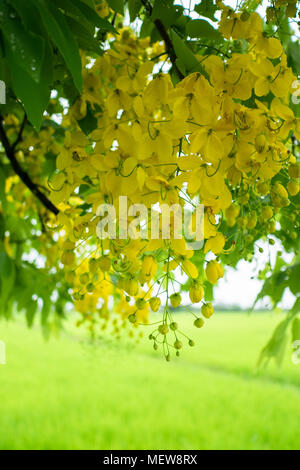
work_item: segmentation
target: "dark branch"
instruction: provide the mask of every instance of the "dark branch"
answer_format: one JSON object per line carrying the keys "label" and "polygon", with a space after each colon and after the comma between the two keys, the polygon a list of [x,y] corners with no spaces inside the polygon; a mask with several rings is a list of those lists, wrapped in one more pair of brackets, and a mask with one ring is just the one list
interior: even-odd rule
{"label": "dark branch", "polygon": [[113,27],[115,24],[115,23],[117,16],[117,12],[114,13],[111,23]]}
{"label": "dark branch", "polygon": [[[177,56],[173,46],[172,42],[168,33],[167,30],[162,22],[159,18],[158,18],[153,21],[153,22],[156,28],[163,40],[165,44],[166,52],[168,55],[175,70],[176,70],[177,74],[181,81],[185,77],[179,69],[176,62],[177,60]],[[150,3],[146,0],[142,0],[142,2],[149,15],[151,16],[152,12],[152,7]]]}
{"label": "dark branch", "polygon": [[149,0],[141,0],[142,3],[150,16],[151,16],[152,12],[152,5],[147,1]]}
{"label": "dark branch", "polygon": [[[15,172],[20,178],[22,181],[30,190],[40,201],[45,207],[56,215],[60,212],[52,203],[39,189],[37,185],[33,182],[29,176],[21,167],[14,154],[14,149],[17,144],[21,139],[22,133],[19,132],[20,138],[18,137],[14,145],[12,147],[9,141],[3,126],[3,118],[0,114],[0,139],[1,141],[7,156]],[[22,125],[24,129],[25,124],[24,119]]]}
{"label": "dark branch", "polygon": [[27,118],[26,114],[25,112],[24,117],[22,123],[20,127],[18,135],[15,141],[12,145],[11,147],[13,152],[14,151],[16,147],[22,140],[22,135],[24,130],[25,124],[26,126]]}
{"label": "dark branch", "polygon": [[176,63],[177,57],[171,40],[164,25],[163,24],[160,19],[155,19],[154,21],[154,25],[155,25],[165,44],[166,50],[168,54],[173,66],[177,73],[181,81],[184,77],[185,77],[179,69]]}

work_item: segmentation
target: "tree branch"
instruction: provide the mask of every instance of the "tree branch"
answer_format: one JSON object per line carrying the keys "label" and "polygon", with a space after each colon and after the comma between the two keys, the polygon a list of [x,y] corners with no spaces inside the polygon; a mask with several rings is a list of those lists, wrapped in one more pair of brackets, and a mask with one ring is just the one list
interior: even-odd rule
{"label": "tree branch", "polygon": [[19,141],[21,140],[22,133],[25,125],[25,118],[21,126],[22,130],[20,128],[19,134],[17,139],[13,145],[11,145],[7,137],[5,130],[3,126],[3,118],[0,114],[0,141],[1,141],[7,156],[15,172],[20,178],[22,181],[39,200],[46,208],[56,215],[60,212],[45,195],[39,190],[37,185],[33,182],[29,176],[21,167],[15,156],[14,149]]}
{"label": "tree branch", "polygon": [[24,117],[22,123],[20,127],[18,135],[14,143],[13,143],[11,147],[13,152],[14,151],[17,145],[22,141],[22,137],[23,131],[27,121],[27,117],[25,112]]}
{"label": "tree branch", "polygon": [[161,20],[157,18],[157,19],[154,20],[154,25],[155,25],[165,44],[166,50],[168,54],[173,66],[177,73],[181,81],[185,77],[179,69],[176,63],[177,57],[171,40],[166,29]]}
{"label": "tree branch", "polygon": [[[168,55],[175,70],[176,70],[177,74],[181,81],[185,77],[179,69],[176,63],[177,57],[176,53],[169,35],[164,25],[161,20],[158,18],[153,21],[153,22],[156,28],[163,40],[165,44],[166,52]],[[150,3],[146,0],[142,0],[142,2],[145,8],[151,17],[152,11],[152,7]]]}

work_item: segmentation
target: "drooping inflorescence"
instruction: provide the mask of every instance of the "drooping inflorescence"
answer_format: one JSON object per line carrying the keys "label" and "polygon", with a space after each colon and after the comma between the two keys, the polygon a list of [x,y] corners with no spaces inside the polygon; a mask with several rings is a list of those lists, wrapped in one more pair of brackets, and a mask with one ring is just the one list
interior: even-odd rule
{"label": "drooping inflorescence", "polygon": [[[227,39],[244,39],[246,49],[229,57],[210,55],[197,57],[207,75],[197,72],[192,73],[174,85],[170,75],[160,70],[160,56],[164,50],[161,43],[150,45],[149,39],[138,39],[129,28],[120,29],[118,37],[110,35],[106,52],[93,62],[84,56],[84,87],[82,95],[68,108],[61,125],[66,130],[63,145],[57,149],[56,170],[48,182],[51,193],[50,199],[60,210],[59,215],[48,224],[60,234],[61,262],[65,270],[65,279],[71,289],[75,307],[82,315],[80,323],[89,322],[92,331],[99,322],[104,327],[112,318],[117,336],[122,326],[154,323],[149,336],[156,350],[161,343],[167,361],[172,347],[178,356],[183,343],[194,345],[174,320],[174,311],[184,308],[191,311],[195,327],[201,328],[214,312],[207,290],[210,284],[215,285],[223,277],[226,258],[236,251],[239,258],[247,257],[257,240],[275,232],[278,212],[288,207],[299,192],[300,167],[293,154],[290,139],[291,133],[300,141],[300,123],[289,106],[292,84],[296,78],[288,66],[285,53],[279,40],[265,36],[261,17],[256,13],[236,13],[224,6],[219,27],[220,33]],[[187,239],[180,214],[188,207],[192,232],[197,225],[196,207],[203,204],[203,246],[194,245]],[[106,238],[99,236],[99,224],[105,214],[98,211],[104,205],[114,208],[115,231]],[[136,213],[129,214],[124,226],[120,217],[124,197],[128,208],[138,204],[146,208],[137,225],[132,225]],[[167,228],[161,216],[163,204],[173,208]],[[140,237],[133,237],[129,227],[147,231]],[[184,291],[188,291],[189,302],[199,306],[199,313],[184,300]],[[96,122],[91,131],[83,132],[83,123]],[[153,236],[154,221],[158,221],[157,236]],[[181,225],[174,230],[178,219]]]}

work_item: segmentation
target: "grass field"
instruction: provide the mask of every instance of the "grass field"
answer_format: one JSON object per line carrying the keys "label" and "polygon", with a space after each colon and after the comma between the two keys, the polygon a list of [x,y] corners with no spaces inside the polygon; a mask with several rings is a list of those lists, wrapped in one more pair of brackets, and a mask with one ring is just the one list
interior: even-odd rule
{"label": "grass field", "polygon": [[0,365],[0,449],[238,449],[300,449],[300,366],[293,365],[289,352],[280,371],[272,363],[266,371],[254,372],[258,353],[280,318],[270,314],[216,314],[202,330],[189,327],[186,316],[182,315],[178,321],[186,325],[197,345],[193,348],[185,347],[180,358],[167,363],[158,352],[152,351],[150,342],[146,340],[134,348],[126,342],[105,341],[98,345],[89,345],[82,332],[76,334],[72,327],[58,339],[52,339],[46,344],[37,328],[29,331],[20,323],[0,323],[0,339],[6,341],[7,365]]}

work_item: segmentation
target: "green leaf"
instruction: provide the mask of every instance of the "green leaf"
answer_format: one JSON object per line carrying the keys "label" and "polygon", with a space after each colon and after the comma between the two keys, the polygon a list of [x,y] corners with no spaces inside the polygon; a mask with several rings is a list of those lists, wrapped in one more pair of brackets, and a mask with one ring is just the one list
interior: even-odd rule
{"label": "green leaf", "polygon": [[207,21],[199,19],[195,19],[197,20],[193,20],[189,21],[186,27],[186,32],[190,37],[195,38],[202,38],[216,40],[222,39],[222,37],[218,30],[214,29]]}
{"label": "green leaf", "polygon": [[5,230],[5,219],[2,213],[0,213],[0,241],[2,242],[3,238],[4,240]]}
{"label": "green leaf", "polygon": [[279,253],[277,253],[277,255],[274,268],[273,271],[277,272],[278,271],[284,266],[285,266],[285,262],[282,257],[282,255],[279,251]]}
{"label": "green leaf", "polygon": [[205,300],[209,302],[214,300],[214,296],[213,292],[214,286],[209,282],[205,281]]}
{"label": "green leaf", "polygon": [[144,38],[151,35],[151,34],[154,29],[154,25],[152,21],[148,18],[146,17],[143,22],[141,28],[140,33],[140,37],[143,38]]}
{"label": "green leaf", "polygon": [[295,317],[293,321],[291,330],[292,332],[292,342],[299,340],[300,340],[300,318]]}
{"label": "green leaf", "polygon": [[173,25],[175,30],[179,33],[184,37],[186,34],[186,26],[190,19],[188,16],[180,15],[174,23]]}
{"label": "green leaf", "polygon": [[167,29],[177,21],[179,17],[183,14],[183,7],[178,5],[173,5],[173,0],[156,0],[153,6],[151,17],[151,20],[154,21],[158,19],[162,22]]}
{"label": "green leaf", "polygon": [[20,219],[20,217],[16,215],[10,214],[6,217],[6,229],[9,233],[12,240],[23,240],[31,236],[32,225],[30,221],[30,219]]}
{"label": "green leaf", "polygon": [[44,327],[47,323],[48,318],[50,314],[51,308],[52,303],[50,298],[48,297],[44,297],[43,300],[43,306],[41,312],[41,322]]}
{"label": "green leaf", "polygon": [[[278,28],[278,37],[285,51],[287,49],[288,45],[291,41],[291,36],[292,38],[294,30],[291,30],[290,25],[289,19],[287,15],[282,15],[280,19],[276,20],[281,22],[280,23],[280,28]],[[271,29],[271,34],[273,34],[273,29]]]}
{"label": "green leaf", "polygon": [[2,25],[1,24],[4,37],[5,51],[8,63],[14,62],[19,64],[34,81],[39,82],[43,60],[45,52],[45,40],[41,37],[25,29],[15,10],[7,7],[5,3],[1,2],[0,5],[0,14],[6,18]]}
{"label": "green leaf", "polygon": [[0,304],[5,310],[5,305],[10,296],[12,290],[15,282],[16,273],[15,269],[15,265],[11,258],[4,251],[0,253],[0,277],[1,281],[0,296]]}
{"label": "green leaf", "polygon": [[[260,366],[263,362],[266,366],[271,358],[274,358],[280,367],[284,354],[288,338],[287,333],[287,329],[290,323],[300,310],[300,297],[298,297],[295,302],[284,321],[281,322],[275,329],[271,338],[266,345],[262,350],[259,357],[258,364]],[[292,336],[294,339],[296,335],[300,335],[300,324],[300,320],[295,318],[292,324]],[[299,336],[295,339],[299,339]]]}
{"label": "green leaf", "polygon": [[96,27],[107,30],[111,31],[116,32],[116,31],[112,24],[107,20],[102,18],[97,14],[95,10],[91,8],[85,3],[79,0],[72,0],[72,7],[74,3],[75,5],[80,11],[87,21]]}
{"label": "green leaf", "polygon": [[93,37],[93,35],[83,26],[79,22],[75,20],[71,17],[66,17],[68,23],[70,28],[77,40],[80,48],[86,51],[93,52],[99,55],[101,55],[103,51],[100,46],[100,41]]}
{"label": "green leaf", "polygon": [[124,1],[122,0],[107,0],[107,2],[112,9],[116,12],[121,14],[122,16],[124,13]]}
{"label": "green leaf", "polygon": [[38,131],[40,127],[43,117],[43,113],[47,106],[50,96],[50,84],[52,80],[52,49],[47,45],[45,59],[42,66],[40,81],[37,83],[19,64],[11,58],[10,64],[11,77],[13,89],[16,95],[22,102],[25,108],[26,113],[29,120]]}
{"label": "green leaf", "polygon": [[13,266],[13,262],[11,259],[7,254],[5,251],[1,251],[0,254],[0,277],[9,277],[11,274],[13,270],[14,264]]}
{"label": "green leaf", "polygon": [[278,325],[274,331],[272,336],[266,345],[262,350],[259,357],[258,362],[258,366],[263,365],[261,364],[267,365],[267,364],[271,358],[274,358],[279,366],[281,364],[287,341],[287,328],[291,319],[288,317]]}
{"label": "green leaf", "polygon": [[290,311],[293,316],[300,312],[300,295],[296,300],[291,310],[292,311]]}
{"label": "green leaf", "polygon": [[64,95],[69,101],[70,105],[74,104],[77,99],[79,98],[80,94],[79,94],[77,89],[75,86],[73,81],[71,77],[66,77],[68,78],[63,81],[63,91]]}
{"label": "green leaf", "polygon": [[75,4],[72,0],[52,0],[56,5],[56,7],[63,11],[64,15],[65,15],[66,19],[72,18],[82,25],[84,27],[89,30],[90,34],[94,34],[95,30],[95,26],[93,24],[86,20],[81,11]]}
{"label": "green leaf", "polygon": [[293,70],[297,75],[300,75],[300,45],[299,41],[294,41],[296,42],[290,42],[288,46],[287,51],[288,64]]}
{"label": "green leaf", "polygon": [[178,65],[183,74],[190,73],[196,70],[198,65],[198,61],[192,52],[189,48],[179,36],[173,31],[171,31],[171,38],[174,49],[178,59]]}
{"label": "green leaf", "polygon": [[41,170],[42,170],[41,174],[44,176],[48,176],[48,177],[54,173],[56,169],[56,156],[52,151],[45,153],[45,159],[42,166]]}
{"label": "green leaf", "polygon": [[5,188],[5,184],[6,176],[4,171],[0,166],[0,200],[3,208],[5,209],[6,207],[6,199]]}
{"label": "green leaf", "polygon": [[130,18],[130,22],[132,22],[136,19],[141,8],[142,4],[141,0],[128,0],[128,7]]}
{"label": "green leaf", "polygon": [[94,130],[97,128],[98,123],[97,119],[92,112],[92,110],[89,104],[88,104],[87,108],[87,112],[86,116],[82,119],[78,121],[77,121],[80,127],[85,134],[88,135]]}
{"label": "green leaf", "polygon": [[33,325],[35,315],[37,311],[38,305],[37,300],[30,299],[26,305],[26,318],[27,324],[29,328]]}
{"label": "green leaf", "polygon": [[214,5],[213,0],[202,0],[200,4],[196,5],[194,9],[199,15],[206,17],[212,20],[213,21],[217,21],[217,20],[214,15],[218,8]]}
{"label": "green leaf", "polygon": [[288,283],[286,271],[277,271],[279,272],[274,272],[274,274],[267,278],[264,283],[261,290],[258,294],[256,298],[252,308],[254,307],[259,300],[267,296],[272,300],[275,307],[281,299],[284,291],[288,287]]}
{"label": "green leaf", "polygon": [[46,32],[41,21],[41,18],[38,9],[36,5],[35,0],[26,0],[26,2],[23,0],[10,0],[10,2],[13,6],[17,12],[25,27],[29,31],[31,31],[41,36],[45,36]]}
{"label": "green leaf", "polygon": [[289,288],[294,295],[297,295],[300,291],[300,263],[288,268],[291,272],[289,276],[289,279],[288,284]]}
{"label": "green leaf", "polygon": [[202,73],[207,79],[208,76],[202,65],[198,61],[191,50],[179,36],[173,31],[171,31],[171,38],[174,49],[177,56],[177,65],[181,72],[186,75],[186,74],[198,71]]}
{"label": "green leaf", "polygon": [[52,41],[57,47],[65,60],[66,64],[72,75],[75,85],[80,93],[82,90],[82,69],[81,60],[77,43],[65,17],[51,2],[47,2],[44,0],[38,0],[38,7],[45,27]]}

